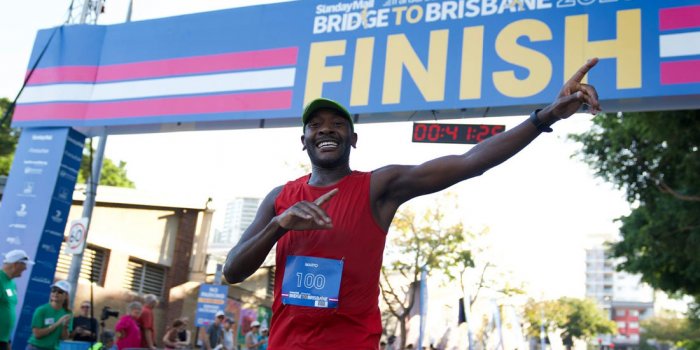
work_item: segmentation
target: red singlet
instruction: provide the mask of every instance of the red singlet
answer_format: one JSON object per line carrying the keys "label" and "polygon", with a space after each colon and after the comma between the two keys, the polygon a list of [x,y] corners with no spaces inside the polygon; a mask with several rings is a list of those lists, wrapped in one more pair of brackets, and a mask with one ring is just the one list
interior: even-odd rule
{"label": "red singlet", "polygon": [[[274,202],[277,216],[300,200],[312,201],[336,187],[340,191],[323,206],[332,220],[334,226],[333,230],[303,231],[289,231],[277,242],[276,269],[273,309],[269,342],[269,350],[290,349],[377,349],[382,331],[380,312],[378,307],[380,270],[382,263],[386,232],[379,227],[372,215],[369,199],[371,173],[358,172],[354,171],[334,185],[326,187],[316,187],[308,185],[310,174],[286,184]],[[282,304],[280,295],[287,255],[305,256],[345,260],[339,294],[339,305],[337,309],[325,309]]]}

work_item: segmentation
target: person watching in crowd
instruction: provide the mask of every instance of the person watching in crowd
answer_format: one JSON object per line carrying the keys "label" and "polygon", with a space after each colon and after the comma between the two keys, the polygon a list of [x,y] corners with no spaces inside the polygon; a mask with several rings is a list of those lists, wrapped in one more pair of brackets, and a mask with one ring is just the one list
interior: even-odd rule
{"label": "person watching in crowd", "polygon": [[134,348],[141,348],[142,340],[142,335],[138,323],[138,319],[142,312],[142,304],[137,301],[133,301],[127,305],[126,314],[121,317],[115,326],[115,330],[117,333],[117,346],[119,350]]}
{"label": "person watching in crowd", "polygon": [[269,334],[269,330],[266,326],[262,326],[260,330],[261,335],[260,338],[261,345],[259,346],[259,350],[267,350]]}
{"label": "person watching in crowd", "polygon": [[69,298],[71,291],[71,286],[65,279],[54,283],[51,287],[49,303],[39,306],[35,311],[32,318],[32,334],[28,341],[27,350],[58,350],[60,341],[69,338],[72,324],[71,320],[72,316],[71,310],[68,308]]}
{"label": "person watching in crowd", "polygon": [[257,321],[253,321],[251,324],[251,330],[246,334],[245,339],[245,345],[247,350],[259,350],[261,345],[267,342],[267,340],[261,340],[260,335],[260,323]]}
{"label": "person watching in crowd", "polygon": [[177,349],[184,349],[189,347],[189,343],[187,340],[183,341],[180,340],[180,335],[183,331],[187,332],[187,324],[181,319],[177,319],[172,322],[170,328],[166,332],[163,338],[163,341],[166,349],[172,350]]}
{"label": "person watching in crowd", "polygon": [[157,306],[158,300],[157,296],[150,294],[144,295],[144,302],[141,314],[138,321],[142,337],[141,343],[141,348],[155,350],[156,338],[154,327],[153,309]]}
{"label": "person watching in crowd", "polygon": [[11,346],[11,337],[16,321],[16,314],[17,296],[16,285],[13,280],[21,276],[23,272],[27,269],[27,265],[34,265],[24,250],[12,250],[4,254],[2,269],[0,269],[0,350],[10,350]]}
{"label": "person watching in crowd", "polygon": [[74,317],[73,322],[73,330],[70,337],[75,341],[83,341],[93,343],[97,341],[98,327],[98,323],[96,319],[91,316],[91,303],[88,301],[83,301],[80,306],[80,311],[79,315]]}
{"label": "person watching in crowd", "polygon": [[206,336],[203,337],[203,343],[205,350],[220,349],[223,339],[223,334],[222,325],[225,315],[223,311],[218,311],[215,315],[215,319],[206,329]]}
{"label": "person watching in crowd", "polygon": [[233,330],[233,325],[236,323],[230,318],[225,318],[223,325],[223,340],[222,344],[224,350],[237,350],[236,341]]}
{"label": "person watching in crowd", "polygon": [[115,344],[114,341],[114,333],[110,331],[103,331],[100,335],[100,341],[94,344],[90,349],[91,350],[112,350]]}

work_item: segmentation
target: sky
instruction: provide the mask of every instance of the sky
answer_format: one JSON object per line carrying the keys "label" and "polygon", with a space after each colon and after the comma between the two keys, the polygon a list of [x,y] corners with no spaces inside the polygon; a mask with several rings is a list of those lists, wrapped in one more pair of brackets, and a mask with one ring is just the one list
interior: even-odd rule
{"label": "sky", "polygon": [[[554,133],[541,135],[532,144],[509,161],[477,178],[456,185],[447,190],[459,196],[459,209],[452,214],[475,232],[488,226],[490,253],[481,257],[496,264],[499,270],[509,273],[517,281],[524,283],[527,291],[534,297],[554,298],[562,296],[584,297],[585,287],[585,249],[589,242],[589,235],[616,235],[618,226],[613,220],[630,212],[622,192],[593,176],[593,170],[572,155],[581,147],[566,137],[571,133],[584,132],[591,127],[591,115],[575,115],[554,125]],[[308,159],[300,144],[301,126],[292,128],[214,131],[108,136],[106,157],[127,162],[128,177],[136,183],[137,189],[202,198],[212,197],[220,211],[214,220],[220,220],[227,200],[243,196],[264,197],[272,188],[303,174],[300,164],[308,164]],[[37,30],[61,24],[65,21],[70,0],[31,0],[5,2],[0,20],[0,96],[14,98],[20,88]],[[411,143],[412,123],[357,124],[358,146],[351,154],[351,168],[358,170],[369,171],[387,164],[418,164],[442,155],[463,153],[471,149],[469,145],[422,144]],[[132,21],[249,5],[257,1],[235,0],[135,0]],[[99,24],[121,23],[125,20],[128,2],[124,0],[108,0]],[[510,128],[525,120],[527,116],[469,119],[468,123],[503,124]],[[433,205],[440,194],[415,199],[406,204],[419,208]]]}

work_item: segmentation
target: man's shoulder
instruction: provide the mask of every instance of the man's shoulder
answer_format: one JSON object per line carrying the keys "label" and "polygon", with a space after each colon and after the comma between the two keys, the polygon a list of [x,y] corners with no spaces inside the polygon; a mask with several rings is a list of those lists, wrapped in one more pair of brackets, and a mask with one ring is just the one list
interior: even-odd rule
{"label": "man's shoulder", "polygon": [[51,310],[53,310],[53,308],[51,308],[50,304],[46,303],[47,304],[40,305],[40,306],[36,308],[35,313],[45,313]]}
{"label": "man's shoulder", "polygon": [[11,285],[14,286],[14,281],[3,271],[5,270],[0,269],[0,285],[7,286]]}

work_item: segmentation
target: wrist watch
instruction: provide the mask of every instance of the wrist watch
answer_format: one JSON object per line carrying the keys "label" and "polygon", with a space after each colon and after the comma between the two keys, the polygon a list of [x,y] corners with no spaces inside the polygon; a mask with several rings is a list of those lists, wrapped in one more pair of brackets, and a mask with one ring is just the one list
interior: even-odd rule
{"label": "wrist watch", "polygon": [[529,119],[537,129],[539,131],[548,133],[553,131],[554,130],[550,127],[551,125],[552,124],[548,124],[540,120],[537,116],[537,114],[543,109],[536,109],[536,110],[532,112],[529,118]]}

